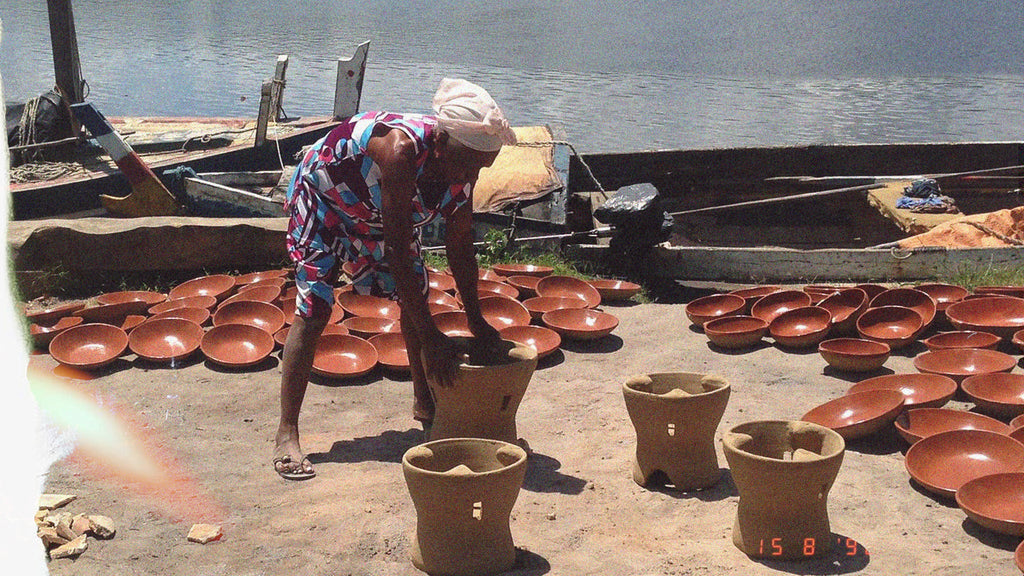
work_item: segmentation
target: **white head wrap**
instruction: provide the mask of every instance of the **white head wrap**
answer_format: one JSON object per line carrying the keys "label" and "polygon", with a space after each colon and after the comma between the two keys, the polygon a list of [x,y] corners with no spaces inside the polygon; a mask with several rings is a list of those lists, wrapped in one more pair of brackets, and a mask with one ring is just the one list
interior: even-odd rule
{"label": "white head wrap", "polygon": [[457,141],[474,150],[489,152],[500,150],[503,144],[515,144],[516,137],[504,115],[490,95],[482,88],[465,80],[444,78],[441,82],[438,90],[433,99],[433,108],[436,113],[438,125]]}

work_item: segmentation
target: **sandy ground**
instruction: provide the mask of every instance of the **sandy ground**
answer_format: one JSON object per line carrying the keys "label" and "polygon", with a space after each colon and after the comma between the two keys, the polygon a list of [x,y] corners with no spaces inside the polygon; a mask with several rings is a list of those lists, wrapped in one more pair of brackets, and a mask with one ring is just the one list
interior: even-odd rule
{"label": "sandy ground", "polygon": [[[828,500],[833,536],[858,543],[852,556],[844,545],[826,558],[795,562],[754,561],[733,546],[730,535],[739,496],[727,472],[713,489],[687,494],[641,488],[630,478],[635,436],[623,403],[621,384],[632,374],[670,371],[709,372],[724,376],[732,385],[731,398],[716,438],[720,467],[727,468],[718,440],[726,429],[749,420],[798,418],[813,406],[841,395],[853,383],[865,377],[832,373],[816,352],[792,353],[765,342],[755,350],[732,355],[712,350],[703,335],[690,327],[681,304],[646,304],[604,308],[621,318],[614,334],[590,345],[570,344],[544,361],[535,374],[518,413],[519,432],[535,450],[510,523],[518,551],[516,575],[845,574],[1014,574],[1012,552],[1019,540],[990,533],[969,521],[953,502],[937,499],[912,484],[902,462],[907,447],[893,431],[847,446],[844,463]],[[272,471],[270,462],[278,413],[279,351],[254,371],[226,372],[197,357],[176,368],[151,365],[129,354],[94,379],[73,383],[115,413],[128,416],[145,443],[176,476],[158,493],[138,481],[105,475],[94,461],[78,453],[52,465],[45,491],[79,495],[65,510],[106,514],[120,525],[115,539],[91,542],[80,558],[49,561],[51,574],[142,574],[241,575],[286,574],[416,575],[408,556],[416,516],[399,464],[404,451],[422,440],[421,427],[411,419],[411,385],[409,379],[380,372],[350,383],[313,380],[302,412],[303,443],[319,474],[307,482],[287,482]],[[225,537],[206,546],[186,541],[186,532],[194,521],[221,523]],[[913,372],[912,356],[925,348],[918,345],[890,358],[881,373]],[[35,355],[30,364],[49,372],[56,364],[48,355]]]}

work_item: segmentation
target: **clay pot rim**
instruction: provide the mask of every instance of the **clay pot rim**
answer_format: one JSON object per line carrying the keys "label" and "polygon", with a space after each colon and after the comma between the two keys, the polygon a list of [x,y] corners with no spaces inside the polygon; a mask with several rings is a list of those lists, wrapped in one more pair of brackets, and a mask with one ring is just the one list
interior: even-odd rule
{"label": "clay pot rim", "polygon": [[[914,289],[924,292],[933,298],[938,306],[942,304],[951,304],[961,300],[971,292],[963,287],[955,284],[941,283],[937,283],[927,283],[916,285]],[[935,289],[936,292],[943,291],[951,291],[955,293],[960,294],[959,298],[951,299],[944,299],[941,301],[926,290],[921,290],[924,288]]]}
{"label": "clay pot rim", "polygon": [[[720,293],[700,297],[688,302],[685,307],[685,311],[696,316],[704,317],[708,315],[695,311],[699,306],[712,302],[721,301],[738,303],[728,309],[734,313],[739,310],[742,310],[746,303],[746,299],[744,297],[729,293]],[[712,317],[717,317],[729,314],[729,311],[724,314]]]}
{"label": "clay pot rim", "polygon": [[[766,334],[770,323],[762,319],[754,316],[746,315],[729,315],[714,318],[704,323],[704,331],[706,335],[712,333],[725,336],[730,336],[748,334],[752,334],[763,330]],[[748,323],[753,321],[757,323],[757,327],[743,330],[728,330],[721,327],[735,323]]]}
{"label": "clay pot rim", "polygon": [[571,287],[578,286],[580,293],[578,297],[586,301],[588,308],[593,308],[600,305],[602,299],[600,293],[591,285],[585,280],[571,276],[559,275],[550,275],[540,279],[535,290],[539,297],[552,294],[544,294],[552,284],[561,283],[567,284]]}
{"label": "clay pot rim", "polygon": [[[1011,442],[1008,446],[1016,445],[1019,449],[1021,460],[1024,461],[1024,445],[1007,435],[987,430],[975,429],[957,429],[938,433],[922,438],[911,446],[907,451],[904,458],[905,468],[914,480],[933,493],[954,499],[957,488],[950,488],[933,483],[931,478],[922,479],[919,474],[914,473],[916,469],[914,465],[920,457],[934,462],[937,456],[926,451],[934,445],[946,442],[951,442],[950,438],[956,436],[965,437],[976,437],[977,447],[991,448],[997,444]],[[926,456],[919,456],[922,452]]]}
{"label": "clay pot rim", "polygon": [[793,335],[785,334],[780,334],[784,338],[796,338],[813,335],[830,329],[832,324],[831,320],[832,318],[831,312],[826,309],[819,306],[806,306],[785,311],[774,318],[769,324],[769,331],[773,337],[777,337],[776,331],[771,327],[781,320],[787,320],[794,317],[804,317],[809,314],[811,319],[816,320],[823,317],[827,317],[822,327],[816,327],[812,330]]}
{"label": "clay pot rim", "polygon": [[[212,274],[188,280],[177,285],[170,290],[167,295],[167,300],[180,299],[186,297],[207,295],[212,296],[219,301],[236,286],[236,278],[227,274]],[[200,294],[192,293],[188,290],[204,283],[212,284],[212,287],[207,294]],[[190,292],[185,296],[171,296],[175,293],[180,294],[183,292]],[[187,287],[183,291],[182,287]]]}
{"label": "clay pot rim", "polygon": [[[128,334],[119,327],[109,324],[92,322],[94,323],[80,323],[60,332],[49,342],[48,349],[51,356],[61,364],[71,367],[86,370],[100,368],[113,362],[128,349]],[[110,349],[119,350],[108,359],[100,361],[83,363],[69,361],[62,353],[54,354],[54,349],[59,347],[61,341],[71,338],[69,333],[73,334],[77,331],[86,332],[102,331],[109,334],[117,340]]]}
{"label": "clay pot rim", "polygon": [[508,334],[515,332],[538,332],[545,335],[554,337],[555,345],[549,350],[542,351],[537,349],[538,360],[545,357],[559,349],[562,342],[561,335],[557,332],[547,327],[529,324],[525,325],[516,325],[503,328],[498,331],[503,340],[507,340],[525,345],[527,344],[519,342]]}
{"label": "clay pot rim", "polygon": [[[145,321],[134,329],[129,336],[129,349],[138,356],[147,360],[162,362],[167,362],[187,357],[199,349],[202,338],[205,332],[200,325],[188,319],[168,317]],[[188,337],[195,337],[194,345],[181,352],[170,355],[161,355],[157,356],[140,353],[136,348],[138,340],[142,337],[138,334],[144,334],[148,330],[156,330],[153,326],[159,327],[162,325],[175,326],[181,331],[189,331]]]}
{"label": "clay pot rim", "polygon": [[[624,393],[650,398],[656,398],[668,402],[686,402],[698,399],[705,399],[712,396],[723,394],[729,394],[731,390],[731,383],[720,375],[711,373],[701,373],[677,371],[678,372],[663,372],[639,374],[629,377],[622,385]],[[687,393],[683,396],[666,397],[667,392],[661,394],[639,390],[630,386],[634,379],[641,376],[652,377],[696,377],[698,381],[708,378],[721,383],[722,385],[711,390],[695,394]]]}
{"label": "clay pot rim", "polygon": [[[834,338],[822,341],[818,346],[819,352],[823,352],[849,357],[865,358],[883,355],[887,355],[891,353],[891,347],[886,343],[863,338],[843,337],[839,338]],[[858,351],[852,352],[848,350],[841,350],[832,348],[832,346],[846,342],[853,342],[878,348],[871,351]]]}
{"label": "clay pot rim", "polygon": [[[1013,369],[1017,364],[1017,359],[1008,354],[994,350],[971,348],[949,348],[925,352],[914,358],[913,364],[919,371],[943,374],[953,377],[960,376],[968,376],[998,372],[1007,372]],[[1006,367],[984,372],[964,372],[961,368],[957,368],[953,371],[946,369],[939,371],[930,367],[923,368],[927,361],[938,357],[939,361],[945,360],[944,356],[975,356],[988,357],[994,361],[999,360]]]}
{"label": "clay pot rim", "polygon": [[[801,421],[808,421],[807,418],[817,411],[826,409],[832,409],[836,406],[843,406],[859,400],[866,399],[870,396],[876,396],[892,405],[879,412],[871,413],[867,416],[850,423],[834,427],[825,426],[843,435],[841,431],[846,431],[876,420],[894,419],[903,408],[905,400],[903,393],[895,390],[881,389],[877,390],[871,390],[847,394],[820,404],[808,411],[801,417]],[[824,426],[818,422],[813,422]]]}
{"label": "clay pot rim", "polygon": [[[155,291],[133,290],[134,291],[122,291],[105,293],[96,297],[96,301],[101,304],[116,304],[128,302],[144,302],[150,306],[158,304],[167,301],[168,297],[166,294]],[[136,297],[125,299],[116,298],[117,297],[135,295]]]}
{"label": "clay pot rim", "polygon": [[[925,411],[929,413],[935,413],[946,414],[955,413],[959,417],[968,420],[982,421],[988,423],[994,423],[1004,432],[998,432],[998,434],[1004,435],[1008,434],[1010,430],[1008,425],[996,419],[986,415],[964,410],[944,408],[917,407],[919,408],[909,408],[901,413],[894,422],[894,426],[901,432],[906,435],[917,439],[912,444],[930,436],[921,436],[903,424],[904,419],[910,417],[912,413],[919,411]],[[954,429],[955,430],[962,430],[962,428]]]}
{"label": "clay pot rim", "polygon": [[[933,394],[934,398],[925,396],[925,402],[907,403],[909,397],[905,397],[904,404],[905,409],[939,408],[921,405],[942,401],[942,405],[949,401],[955,394],[958,388],[957,382],[948,376],[930,373],[911,373],[901,374],[897,373],[868,378],[854,384],[847,390],[847,394],[859,392],[864,390],[854,390],[859,386],[869,383],[862,388],[869,390],[876,389],[889,389],[902,391],[903,388],[912,388],[915,392],[924,391],[938,391],[942,394]],[[933,381],[936,386],[930,387],[916,387],[911,384],[898,384],[904,379],[909,377],[915,379],[922,379],[926,382]],[[892,387],[887,386],[889,382],[893,383]],[[870,386],[880,386],[874,389]]]}
{"label": "clay pot rim", "polygon": [[1014,556],[1014,560],[1017,567],[1024,573],[1024,540],[1015,548]]}
{"label": "clay pot rim", "polygon": [[[845,452],[846,441],[839,433],[829,428],[815,423],[798,420],[755,420],[738,424],[726,430],[722,435],[721,442],[724,450],[728,450],[741,457],[747,459],[773,465],[780,465],[788,467],[817,466],[823,462],[831,460],[842,459]],[[820,454],[813,460],[785,460],[759,455],[740,448],[735,444],[745,437],[754,437],[737,429],[752,426],[780,426],[789,430],[795,425],[806,428],[810,428],[824,436],[831,436],[834,440],[838,440],[838,448],[835,452],[826,455]]]}
{"label": "clay pot rim", "polygon": [[252,284],[264,280],[276,278],[285,278],[288,274],[288,270],[284,269],[273,269],[269,270],[253,272],[233,277],[235,278],[236,286],[242,286]]}
{"label": "clay pot rim", "polygon": [[1024,374],[1004,372],[993,372],[972,375],[964,379],[960,385],[963,392],[977,404],[982,403],[996,405],[1007,408],[1018,408],[1024,410],[1024,397],[1020,397],[1017,402],[1009,402],[1003,399],[998,399],[988,396],[982,395],[979,387],[985,386],[988,380],[1005,381],[998,384],[999,389],[1024,393]]}
{"label": "clay pot rim", "polygon": [[1024,309],[1024,299],[1010,296],[993,295],[979,298],[966,299],[951,305],[946,309],[947,318],[954,324],[959,323],[964,325],[977,326],[986,326],[998,328],[1010,328],[1020,326],[1022,324],[1005,322],[993,323],[979,323],[970,318],[965,318],[961,315],[961,311],[974,307],[980,307],[985,305],[980,303],[986,303],[993,302],[993,305],[997,304],[1002,299],[1010,298],[1011,302],[1006,302],[1006,304],[1012,304]]}
{"label": "clay pot rim", "polygon": [[[997,335],[987,332],[975,330],[953,330],[955,331],[940,332],[920,341],[931,351],[943,349],[964,348],[988,348],[996,346],[1002,339]],[[978,334],[982,338],[988,337],[991,341],[980,346],[957,346],[941,345],[938,342],[945,338],[952,338],[954,335],[966,338],[971,338]]]}
{"label": "clay pot rim", "polygon": [[[218,303],[215,297],[207,295],[199,295],[197,296],[188,296],[180,298],[170,299],[152,306],[147,309],[147,313],[151,314],[156,314],[183,307],[203,308],[210,310]],[[155,308],[164,307],[170,304],[174,302],[174,306],[164,308],[158,312],[153,311]]]}
{"label": "clay pot rim", "polygon": [[859,333],[863,333],[862,322],[865,324],[876,316],[880,316],[887,319],[896,314],[896,318],[889,322],[883,323],[886,325],[891,325],[900,319],[900,316],[917,320],[916,324],[909,335],[892,338],[883,338],[887,341],[893,340],[897,341],[901,341],[908,338],[912,338],[921,330],[924,325],[924,319],[919,313],[908,307],[892,305],[883,306],[866,309],[862,315],[857,319],[856,326]]}
{"label": "clay pot rim", "polygon": [[423,443],[410,448],[403,454],[402,461],[403,467],[413,470],[416,474],[436,478],[452,478],[451,469],[441,472],[426,469],[416,466],[409,461],[410,453],[425,448],[432,452],[436,448],[441,448],[450,444],[489,444],[495,447],[495,453],[502,448],[509,448],[516,454],[517,460],[494,470],[483,472],[472,471],[459,475],[458,477],[480,478],[510,473],[509,471],[527,465],[527,453],[518,445],[499,440],[480,438],[448,438]]}
{"label": "clay pot rim", "polygon": [[[619,324],[618,318],[614,315],[596,310],[592,308],[566,308],[544,312],[541,317],[543,324],[557,332],[561,330],[568,334],[609,334],[617,328]],[[566,326],[562,317],[565,316],[573,317],[578,315],[593,316],[610,319],[610,327],[591,329]]]}
{"label": "clay pot rim", "polygon": [[[72,315],[60,317],[54,324],[48,326],[32,323],[29,326],[29,331],[31,336],[41,335],[45,335],[66,330],[81,324],[85,321],[82,317]],[[70,325],[62,326],[60,324],[66,321],[72,322]]]}
{"label": "clay pot rim", "polygon": [[550,275],[554,272],[554,268],[549,266],[531,264],[529,263],[507,263],[503,264],[495,264],[490,267],[494,273],[507,278],[514,275],[529,276],[540,278]]}
{"label": "clay pot rim", "polygon": [[[760,313],[765,308],[773,305],[776,310],[779,304],[785,302],[789,303],[790,299],[799,300],[800,303],[794,307],[812,306],[812,299],[810,295],[802,290],[788,289],[783,289],[764,296],[756,300],[751,306],[750,315],[764,319]],[[765,319],[769,322],[782,313],[775,313],[771,316],[771,320]]]}
{"label": "clay pot rim", "polygon": [[782,290],[781,285],[758,285],[746,288],[736,289],[728,292],[728,293],[742,297],[745,299],[756,299]]}
{"label": "clay pot rim", "polygon": [[[973,479],[965,483],[956,491],[955,499],[959,507],[966,513],[972,513],[981,518],[995,522],[1010,524],[1017,527],[1018,531],[1009,535],[1020,535],[1019,531],[1024,529],[1024,515],[1014,518],[994,515],[990,510],[982,511],[977,506],[982,501],[969,500],[967,495],[973,487],[995,482],[1001,488],[1011,487],[1016,488],[1016,493],[1010,495],[1024,496],[1024,471],[997,473],[983,476]],[[1006,534],[1005,532],[986,527],[991,530]]]}

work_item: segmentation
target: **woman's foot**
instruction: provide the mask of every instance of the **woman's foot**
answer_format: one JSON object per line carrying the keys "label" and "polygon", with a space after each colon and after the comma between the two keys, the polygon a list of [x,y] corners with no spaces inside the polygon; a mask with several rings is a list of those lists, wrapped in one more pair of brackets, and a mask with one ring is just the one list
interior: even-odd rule
{"label": "woman's foot", "polygon": [[283,478],[290,480],[303,480],[313,478],[316,474],[310,462],[302,452],[296,434],[285,431],[279,431],[277,438],[273,463],[275,471]]}

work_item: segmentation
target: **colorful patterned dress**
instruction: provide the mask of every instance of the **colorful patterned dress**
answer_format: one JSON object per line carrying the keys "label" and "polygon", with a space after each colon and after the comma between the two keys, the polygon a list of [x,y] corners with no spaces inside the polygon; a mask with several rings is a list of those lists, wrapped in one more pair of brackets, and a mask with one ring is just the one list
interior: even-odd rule
{"label": "colorful patterned dress", "polygon": [[[342,266],[352,276],[355,292],[397,299],[396,284],[385,260],[381,194],[381,169],[366,152],[366,147],[375,128],[381,125],[402,131],[415,142],[417,178],[421,175],[432,145],[436,122],[433,116],[368,112],[353,117],[335,128],[311,147],[296,170],[288,190],[285,208],[290,211],[286,249],[296,266],[297,314],[307,318],[311,315],[313,298],[319,298],[331,306],[334,301],[333,288]],[[427,278],[420,254],[420,228],[440,216],[447,217],[471,198],[470,184],[458,184],[448,187],[437,206],[428,207],[418,186],[412,207],[413,240],[408,248],[423,292],[427,290]]]}

